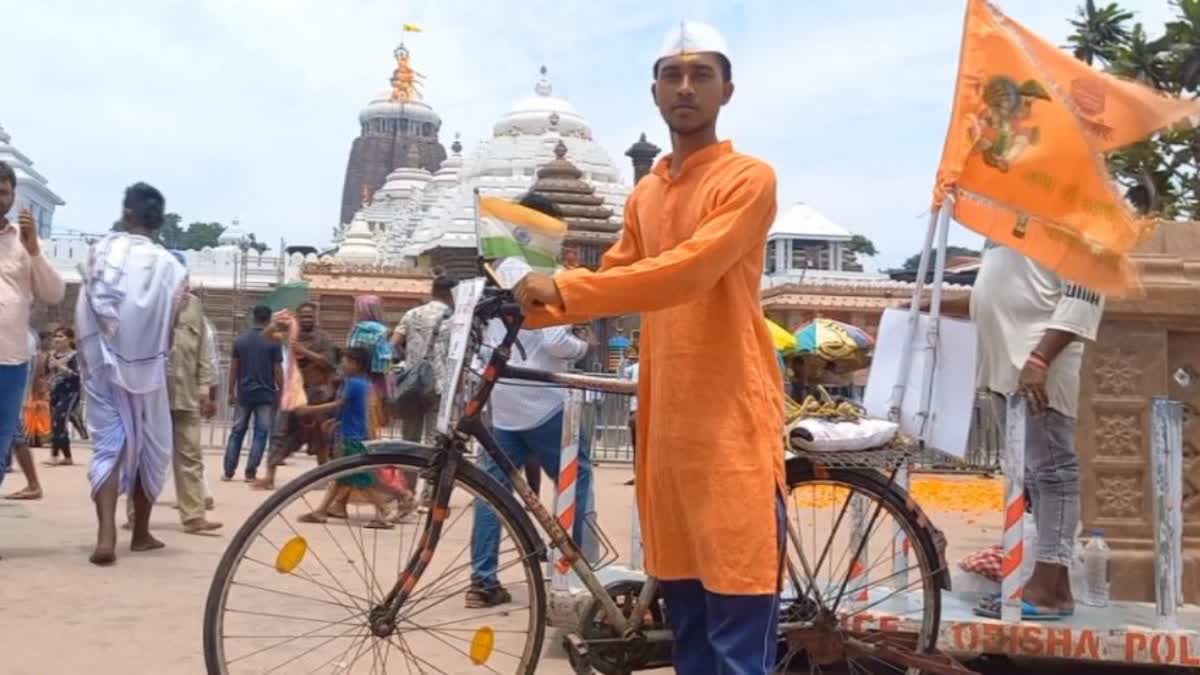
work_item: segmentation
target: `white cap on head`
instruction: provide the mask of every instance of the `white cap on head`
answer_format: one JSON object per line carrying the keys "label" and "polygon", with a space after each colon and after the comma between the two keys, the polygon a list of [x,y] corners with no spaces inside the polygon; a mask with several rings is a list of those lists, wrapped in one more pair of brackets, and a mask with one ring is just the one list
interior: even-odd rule
{"label": "white cap on head", "polygon": [[684,54],[708,52],[719,54],[732,61],[725,38],[710,24],[688,20],[684,20],[672,28],[666,36],[656,62],[666,58]]}

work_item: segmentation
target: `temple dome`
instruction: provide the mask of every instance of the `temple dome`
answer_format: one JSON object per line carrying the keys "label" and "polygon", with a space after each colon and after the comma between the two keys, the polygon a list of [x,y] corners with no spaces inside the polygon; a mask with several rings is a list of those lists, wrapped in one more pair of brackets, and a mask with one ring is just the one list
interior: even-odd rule
{"label": "temple dome", "polygon": [[397,101],[392,99],[392,92],[384,91],[379,94],[360,112],[359,121],[364,124],[373,119],[406,119],[416,122],[428,122],[440,128],[441,118],[428,104],[420,100]]}
{"label": "temple dome", "polygon": [[619,231],[625,202],[632,188],[623,179],[607,150],[592,138],[589,124],[568,101],[552,95],[552,88],[543,66],[532,96],[520,99],[494,126],[493,137],[482,142],[469,157],[465,158],[457,175],[459,183],[440,192],[436,204],[430,209],[412,235],[392,239],[389,255],[413,258],[438,248],[475,248],[474,196],[477,189],[483,195],[513,199],[532,188],[539,169],[557,159],[556,150],[571,158],[570,181],[583,181],[595,189],[592,194],[600,201],[588,200],[589,215],[599,216],[602,208],[609,208],[608,225],[592,220],[594,231]]}
{"label": "temple dome", "polygon": [[27,205],[32,211],[38,226],[39,236],[46,239],[51,236],[53,214],[56,207],[64,205],[64,201],[49,187],[48,180],[33,167],[34,162],[11,143],[11,136],[0,125],[0,159],[12,168],[17,177],[16,198],[13,204],[13,211]]}
{"label": "temple dome", "polygon": [[218,238],[218,246],[228,248],[240,248],[247,238],[247,234],[240,226],[240,219],[234,218],[228,228],[224,229]]}
{"label": "temple dome", "polygon": [[564,135],[577,135],[584,138],[591,138],[590,125],[575,109],[571,103],[564,99],[553,95],[553,88],[548,78],[546,66],[540,69],[541,76],[534,88],[534,95],[521,98],[516,101],[510,111],[494,124],[493,135],[498,137],[506,135],[523,134],[539,134],[551,131],[557,131]]}

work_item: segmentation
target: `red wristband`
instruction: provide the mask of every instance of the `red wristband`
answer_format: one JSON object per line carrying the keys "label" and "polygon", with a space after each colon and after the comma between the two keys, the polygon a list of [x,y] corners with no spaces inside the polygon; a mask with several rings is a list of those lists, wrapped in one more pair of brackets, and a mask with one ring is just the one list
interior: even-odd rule
{"label": "red wristband", "polygon": [[1049,364],[1045,358],[1040,354],[1035,351],[1028,356],[1028,362],[1042,370],[1046,370],[1049,368]]}

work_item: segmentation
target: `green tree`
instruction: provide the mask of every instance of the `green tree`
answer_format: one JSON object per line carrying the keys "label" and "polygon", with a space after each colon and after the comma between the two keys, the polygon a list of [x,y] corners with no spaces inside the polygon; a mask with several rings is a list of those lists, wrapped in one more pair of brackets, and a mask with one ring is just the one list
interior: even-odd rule
{"label": "green tree", "polygon": [[[164,222],[158,234],[158,241],[165,247],[172,250],[197,250],[214,247],[218,245],[220,237],[226,228],[221,223],[196,221],[188,224],[186,228],[181,226],[182,218],[178,213],[170,212],[164,215]],[[117,221],[111,227],[112,231],[124,231],[124,222]]]}
{"label": "green tree", "polygon": [[218,222],[203,222],[197,221],[189,224],[183,235],[180,248],[194,250],[216,247],[222,234],[226,228]]}
{"label": "green tree", "polygon": [[[970,248],[952,245],[948,245],[946,255],[947,259],[960,256],[967,257],[979,256],[980,252]],[[904,271],[914,272],[918,271],[921,254],[917,253],[905,260],[901,269]],[[934,251],[931,250],[930,266],[932,269]]]}
{"label": "green tree", "polygon": [[1068,39],[1076,57],[1091,65],[1098,61],[1108,64],[1113,62],[1129,37],[1129,32],[1126,25],[1133,17],[1132,13],[1121,8],[1115,2],[1098,9],[1094,0],[1087,0],[1082,7],[1077,8],[1076,18],[1070,21],[1075,31]]}
{"label": "green tree", "polygon": [[[161,243],[168,248],[178,248],[178,244],[183,236],[184,233],[180,226],[181,218],[178,213],[169,212],[164,215],[164,222],[158,236]],[[125,231],[125,226],[122,220],[118,220],[113,223],[111,230],[115,232]]]}
{"label": "green tree", "polygon": [[857,234],[853,235],[849,244],[849,250],[856,254],[871,257],[877,256],[878,252],[875,246],[871,240],[863,235]]}
{"label": "green tree", "polygon": [[[1113,74],[1137,81],[1171,95],[1196,96],[1200,91],[1200,0],[1172,0],[1175,16],[1158,31],[1150,31],[1141,23],[1130,25],[1134,15],[1113,2],[1099,9],[1092,0],[1088,0],[1076,11],[1076,18],[1070,22],[1075,31],[1068,39],[1076,57],[1090,64],[1100,65]],[[1137,210],[1167,218],[1195,219],[1200,216],[1200,135],[1196,131],[1175,129],[1162,132],[1147,140],[1119,150],[1108,157],[1109,168],[1124,190],[1125,197]]]}

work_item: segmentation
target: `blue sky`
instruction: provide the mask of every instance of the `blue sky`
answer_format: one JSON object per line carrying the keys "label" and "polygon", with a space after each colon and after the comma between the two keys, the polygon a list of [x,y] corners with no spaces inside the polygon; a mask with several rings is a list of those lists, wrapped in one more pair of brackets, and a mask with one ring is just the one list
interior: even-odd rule
{"label": "blue sky", "polygon": [[[876,241],[879,267],[894,266],[919,249],[932,182],[947,124],[964,4],[961,0],[725,2],[642,0],[528,2],[240,0],[131,0],[120,3],[85,0],[0,0],[5,29],[0,54],[5,70],[0,122],[69,204],[56,213],[55,227],[100,232],[115,219],[123,186],[140,179],[157,184],[185,220],[239,221],[266,242],[325,243],[337,219],[345,165],[360,109],[387,84],[402,22],[420,23],[426,32],[409,38],[415,66],[427,76],[426,99],[443,117],[442,140],[448,146],[457,130],[468,150],[491,133],[491,125],[517,98],[530,94],[540,65],[547,65],[554,88],[590,120],[595,135],[627,175],[631,172],[623,152],[643,130],[661,148],[670,144],[649,96],[649,68],[664,32],[682,17],[706,20],[721,28],[732,46],[736,95],[721,117],[720,131],[740,148],[773,163],[779,176],[781,210],[793,201],[807,201],[839,223]],[[1009,14],[1056,42],[1064,41],[1077,3],[1073,0],[1006,0],[999,3]],[[1130,0],[1123,3],[1155,32],[1171,12],[1167,0]],[[978,237],[956,227],[951,242],[975,244]]]}

